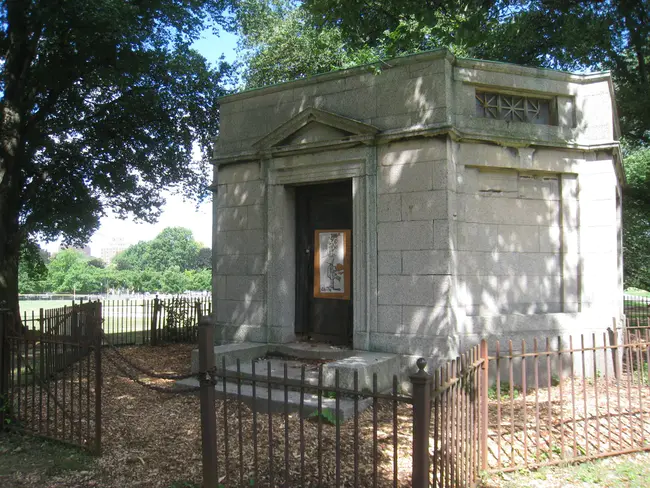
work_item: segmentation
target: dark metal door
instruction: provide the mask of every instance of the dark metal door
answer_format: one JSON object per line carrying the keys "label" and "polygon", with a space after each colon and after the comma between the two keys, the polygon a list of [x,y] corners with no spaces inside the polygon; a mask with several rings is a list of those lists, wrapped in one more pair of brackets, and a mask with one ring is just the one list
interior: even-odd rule
{"label": "dark metal door", "polygon": [[343,182],[298,187],[296,193],[297,278],[296,283],[296,333],[311,339],[342,345],[352,345],[352,295],[349,300],[314,298],[314,234],[316,230],[352,229],[352,187],[350,179]]}

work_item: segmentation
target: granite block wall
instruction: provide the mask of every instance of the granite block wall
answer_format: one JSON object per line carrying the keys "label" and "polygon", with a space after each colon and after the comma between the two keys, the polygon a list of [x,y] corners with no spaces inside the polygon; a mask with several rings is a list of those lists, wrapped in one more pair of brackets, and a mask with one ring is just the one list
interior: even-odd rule
{"label": "granite block wall", "polygon": [[266,306],[265,302],[266,284],[265,274],[266,260],[265,231],[265,209],[266,185],[260,174],[260,164],[257,162],[221,167],[218,173],[218,184],[214,202],[215,221],[214,244],[214,275],[215,309],[217,322],[227,326],[217,329],[225,335],[224,339],[233,339],[258,336],[261,340],[265,335],[262,327],[265,323]]}

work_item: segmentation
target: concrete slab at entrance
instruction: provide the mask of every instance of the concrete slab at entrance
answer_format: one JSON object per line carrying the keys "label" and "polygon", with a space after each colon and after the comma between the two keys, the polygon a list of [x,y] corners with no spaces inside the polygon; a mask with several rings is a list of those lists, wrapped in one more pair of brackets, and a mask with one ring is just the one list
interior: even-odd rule
{"label": "concrete slab at entrance", "polygon": [[[355,371],[358,378],[357,392],[369,394],[373,391],[373,376],[377,374],[377,392],[391,391],[394,375],[400,375],[400,359],[398,355],[349,350],[321,344],[300,343],[277,345],[265,345],[246,343],[216,346],[214,350],[216,364],[219,368],[225,359],[226,371],[237,374],[237,362],[239,358],[239,373],[241,377],[241,384],[234,378],[229,378],[224,384],[222,379],[216,387],[217,396],[223,398],[240,398],[250,406],[254,405],[261,412],[283,412],[285,402],[285,385],[273,384],[269,393],[266,382],[269,377],[277,381],[284,381],[285,365],[287,378],[286,395],[289,411],[308,416],[318,410],[318,393],[312,388],[318,386],[320,364],[314,360],[329,360],[322,365],[323,377],[322,384],[325,389],[335,387],[337,371],[339,376],[339,389],[354,390]],[[355,415],[354,397],[341,394],[337,410],[336,400],[327,393],[321,396],[322,409],[328,410],[344,421]],[[371,398],[358,397],[357,412],[365,410],[372,402]],[[198,372],[198,349],[192,352],[192,372]],[[177,382],[178,385],[198,385],[197,379],[193,378]],[[301,411],[301,385],[307,388],[302,399],[303,406]],[[270,353],[283,355],[288,357],[263,357]],[[303,366],[305,370],[304,384],[301,380]],[[255,375],[253,375],[253,361],[255,366]],[[256,388],[253,394],[253,380]]]}
{"label": "concrete slab at entrance", "polygon": [[[274,413],[284,412],[285,404],[285,392],[283,388],[272,388],[270,394],[271,398],[269,402],[269,392],[267,388],[257,384],[254,396],[252,384],[243,384],[239,387],[241,391],[241,396],[238,391],[238,385],[234,382],[226,382],[225,393],[221,383],[215,387],[217,398],[240,399],[249,406],[255,405],[257,411],[263,413],[270,411]],[[298,412],[303,418],[311,416],[314,412],[318,412],[318,396],[314,394],[305,392],[303,399],[303,405],[301,410],[301,395],[300,391],[287,390],[287,403],[289,412]],[[339,398],[338,411],[336,407],[336,399],[321,397],[321,411],[328,410],[343,422],[355,416],[355,404],[352,398],[345,397]],[[356,413],[360,413],[370,406],[373,398],[359,398],[357,406]],[[180,386],[198,386],[198,380],[192,378],[176,382]]]}
{"label": "concrete slab at entrance", "polygon": [[[284,365],[287,364],[287,381],[299,387],[301,379],[301,369],[305,365],[305,383],[312,385],[317,386],[318,382],[318,366],[311,364],[307,365],[299,360],[287,360],[275,358],[267,359],[261,359],[255,361],[255,378],[267,379],[270,373],[271,378],[278,380],[284,380]],[[239,373],[247,380],[253,380],[252,362],[240,363]],[[237,373],[237,369],[236,365],[226,367],[228,372]]]}
{"label": "concrete slab at entrance", "polygon": [[[238,358],[240,362],[240,372],[247,377],[252,373],[251,362],[271,353],[285,355],[287,359],[271,358],[271,377],[282,378],[284,373],[284,362],[288,362],[288,378],[294,382],[300,381],[301,358],[309,360],[320,359],[332,361],[323,365],[323,385],[329,387],[335,386],[336,371],[339,371],[339,388],[354,390],[354,375],[356,370],[358,377],[358,385],[359,391],[371,392],[373,388],[373,374],[377,374],[377,391],[386,391],[392,388],[393,375],[400,375],[400,358],[395,354],[350,350],[322,344],[297,343],[274,345],[247,343],[214,346],[215,364],[218,369],[222,368],[224,357],[227,370],[235,372]],[[317,385],[318,377],[318,368],[310,364],[306,369],[306,382]],[[267,376],[267,360],[256,361],[256,375]],[[192,372],[198,372],[198,350],[192,350]]]}
{"label": "concrete slab at entrance", "polygon": [[331,386],[335,384],[336,371],[339,371],[339,388],[354,390],[354,373],[358,374],[358,391],[373,392],[373,375],[377,373],[377,388],[379,392],[391,389],[394,375],[399,375],[400,365],[400,359],[398,355],[385,353],[375,353],[364,351],[353,351],[354,355],[323,365],[323,380],[325,385]]}
{"label": "concrete slab at entrance", "polygon": [[[237,343],[235,344],[228,344],[216,346],[214,348],[215,365],[218,369],[222,368],[223,362],[225,358],[226,367],[236,365],[237,359],[242,363],[249,363],[253,360],[266,355],[270,347],[266,344],[246,343]],[[198,348],[191,352],[191,371],[195,373],[199,372]]]}
{"label": "concrete slab at entrance", "polygon": [[270,347],[277,353],[300,358],[309,359],[328,359],[339,360],[351,356],[356,353],[353,350],[320,343],[295,342],[285,344],[271,345]]}

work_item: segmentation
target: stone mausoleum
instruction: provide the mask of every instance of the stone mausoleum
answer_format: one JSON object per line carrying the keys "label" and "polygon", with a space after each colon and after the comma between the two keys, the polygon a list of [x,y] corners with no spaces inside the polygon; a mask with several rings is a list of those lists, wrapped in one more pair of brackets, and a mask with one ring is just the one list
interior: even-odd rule
{"label": "stone mausoleum", "polygon": [[304,340],[341,345],[359,350],[401,354],[403,369],[421,355],[436,362],[452,358],[484,338],[518,340],[603,331],[622,319],[621,187],[623,179],[613,87],[609,73],[575,74],[455,57],[444,49],[227,96],[221,100],[221,130],[214,150],[214,283],[216,338],[221,343],[243,342],[281,344]]}

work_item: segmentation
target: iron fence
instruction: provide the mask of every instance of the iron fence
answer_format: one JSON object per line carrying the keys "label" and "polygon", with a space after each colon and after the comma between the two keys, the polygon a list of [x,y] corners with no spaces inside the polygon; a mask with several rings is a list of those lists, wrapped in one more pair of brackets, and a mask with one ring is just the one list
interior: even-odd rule
{"label": "iron fence", "polygon": [[650,316],[650,297],[635,296],[626,294],[624,296],[624,312],[627,318],[632,320],[639,319],[647,320]]}
{"label": "iron fence", "polygon": [[23,431],[84,447],[98,453],[101,445],[101,354],[100,349],[101,305],[98,301],[66,308],[65,313],[58,309],[40,314],[39,329],[26,329],[11,311],[1,311],[0,316],[0,343],[2,347],[0,370],[0,418],[4,427]]}
{"label": "iron fence", "polygon": [[[178,296],[163,299],[156,297],[152,299],[131,298],[114,300],[102,300],[103,326],[106,336],[115,345],[119,346],[145,344],[156,344],[162,342],[197,342],[197,322],[202,315],[209,315],[212,310],[211,297],[192,297]],[[42,309],[22,313],[21,318],[24,328],[31,330],[41,330],[41,322],[47,327],[69,327],[74,320],[76,307],[84,301],[74,302],[70,305],[55,309]]]}
{"label": "iron fence", "polygon": [[[476,487],[481,472],[501,472],[589,460],[613,455],[650,450],[650,335],[647,330],[622,329],[596,334],[550,338],[542,341],[494,343],[491,355],[486,341],[428,375],[424,370],[425,359],[418,360],[419,371],[411,376],[412,396],[401,393],[395,376],[390,391],[378,391],[376,375],[371,390],[359,389],[359,373],[354,371],[351,388],[341,388],[338,371],[331,386],[323,383],[323,366],[317,367],[314,381],[305,381],[305,367],[300,368],[300,380],[288,379],[286,362],[279,374],[271,375],[272,364],[266,364],[266,375],[255,374],[255,361],[250,366],[252,373],[243,373],[239,363],[228,371],[225,361],[216,370],[211,362],[211,336],[199,340],[200,356],[205,486],[210,486],[210,476],[225,486],[357,486]],[[351,405],[348,417],[342,413],[345,400]]]}
{"label": "iron fence", "polygon": [[161,342],[196,342],[198,322],[201,316],[210,314],[212,310],[212,303],[210,297],[192,298],[180,296],[164,299],[155,298],[150,300],[129,299],[123,300],[103,300],[104,324],[104,332],[115,346],[142,344],[150,344],[155,345]]}
{"label": "iron fence", "polygon": [[648,363],[650,359],[650,335],[647,330],[632,331],[627,328],[621,331],[611,330],[607,333],[564,338],[560,337],[530,344],[507,342],[504,347],[498,341],[495,345],[495,354],[489,357],[490,374],[495,380],[488,393],[485,421],[487,425],[486,442],[488,458],[482,468],[491,471],[505,471],[582,461],[619,454],[650,450],[650,383],[648,379]]}
{"label": "iron fence", "polygon": [[480,442],[480,402],[486,383],[486,345],[476,347],[448,365],[439,369],[431,376],[425,372],[426,360],[418,360],[418,372],[411,376],[412,396],[401,392],[396,374],[386,392],[379,390],[376,372],[368,383],[361,368],[343,381],[339,369],[334,369],[333,382],[324,382],[323,364],[311,367],[300,366],[295,380],[289,377],[290,364],[261,363],[266,375],[255,371],[258,364],[253,360],[245,373],[240,362],[228,369],[225,359],[216,369],[212,350],[212,326],[199,328],[200,370],[204,487],[231,486],[290,486],[423,487],[432,485],[442,487],[473,486],[478,479],[482,446]]}
{"label": "iron fence", "polygon": [[481,467],[484,463],[486,452],[485,434],[486,430],[485,411],[487,407],[487,342],[482,342],[480,346],[475,346],[459,357],[434,371],[433,378],[432,424],[429,430],[431,437],[431,475],[430,486],[443,488],[474,486],[478,481]]}

